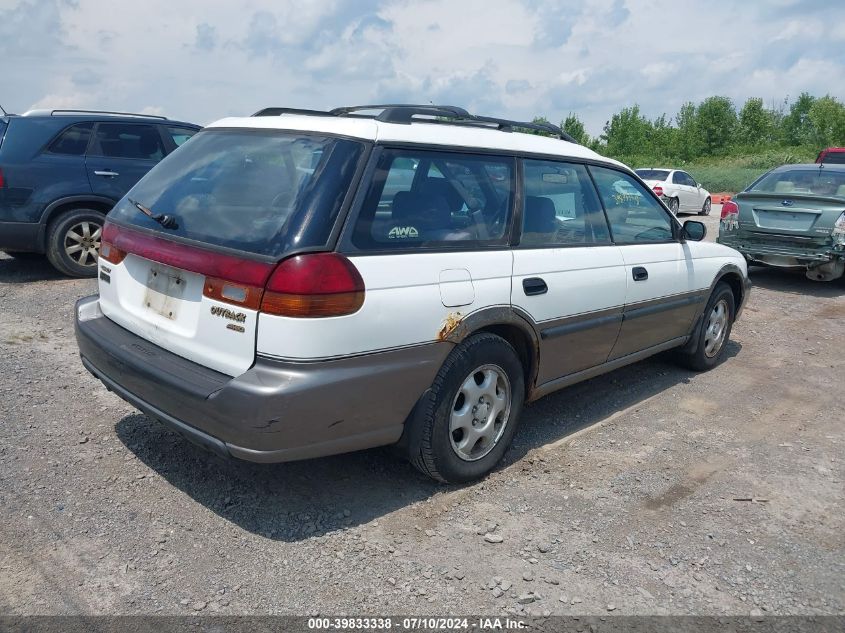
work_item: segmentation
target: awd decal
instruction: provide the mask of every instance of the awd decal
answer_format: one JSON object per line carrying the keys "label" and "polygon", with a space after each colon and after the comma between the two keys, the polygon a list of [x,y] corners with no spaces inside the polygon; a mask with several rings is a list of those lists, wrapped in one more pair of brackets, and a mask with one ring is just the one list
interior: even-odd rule
{"label": "awd decal", "polygon": [[388,239],[394,239],[415,238],[419,238],[419,232],[415,227],[411,226],[409,227],[395,227],[391,229],[388,235]]}

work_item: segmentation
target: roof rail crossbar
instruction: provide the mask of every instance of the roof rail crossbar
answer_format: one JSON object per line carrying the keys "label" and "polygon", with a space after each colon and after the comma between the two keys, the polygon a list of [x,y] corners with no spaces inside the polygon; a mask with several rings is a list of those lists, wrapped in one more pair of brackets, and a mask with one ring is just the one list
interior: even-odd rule
{"label": "roof rail crossbar", "polygon": [[314,116],[332,116],[332,112],[325,111],[305,109],[278,107],[267,107],[251,115],[252,117],[271,116],[279,116],[283,114],[294,114]]}
{"label": "roof rail crossbar", "polygon": [[51,116],[58,114],[93,114],[98,115],[121,116],[129,117],[150,118],[164,120],[169,120],[165,116],[149,114],[143,114],[112,111],[89,110],[77,109],[55,109],[50,111]]}

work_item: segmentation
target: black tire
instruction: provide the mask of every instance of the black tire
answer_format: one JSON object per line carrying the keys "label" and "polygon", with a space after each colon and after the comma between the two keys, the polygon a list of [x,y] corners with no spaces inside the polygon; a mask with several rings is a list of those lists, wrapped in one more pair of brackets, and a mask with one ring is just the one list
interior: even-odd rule
{"label": "black tire", "polygon": [[[101,231],[105,215],[90,209],[74,209],[63,213],[52,221],[48,228],[47,239],[47,257],[50,262],[59,272],[72,277],[95,277],[97,273],[97,253],[99,249],[99,234],[97,230]],[[73,250],[77,245],[82,248],[74,253],[68,253],[68,249]],[[88,237],[83,234],[86,226]]]}
{"label": "black tire", "polygon": [[[714,289],[708,301],[700,322],[689,344],[677,356],[679,362],[684,366],[695,371],[708,371],[720,363],[724,356],[730,336],[735,316],[735,305],[734,296],[730,286],[723,282],[719,282]],[[708,340],[712,340],[712,335],[708,331],[711,324],[711,317],[715,314],[714,310],[722,301],[727,313],[727,319],[720,331],[723,332],[718,348],[713,352],[708,351]]]}
{"label": "black tire", "polygon": [[680,211],[679,199],[676,197],[670,198],[669,203],[669,208],[673,215],[677,216]]}
{"label": "black tire", "polygon": [[[471,336],[452,350],[435,378],[431,388],[418,405],[409,423],[417,426],[412,431],[408,449],[410,462],[425,475],[446,483],[461,483],[481,478],[490,472],[501,459],[511,442],[517,426],[525,396],[524,369],[514,348],[499,336],[488,333],[480,333]],[[486,368],[503,371],[509,384],[510,406],[496,432],[497,436],[486,449],[483,440],[479,440],[479,452],[489,451],[472,461],[462,458],[453,444],[456,439],[449,426],[456,405],[469,406],[462,392],[463,387],[474,376],[481,375]]]}
{"label": "black tire", "polygon": [[699,214],[700,215],[708,216],[709,215],[711,211],[712,205],[711,199],[708,197],[705,202]]}

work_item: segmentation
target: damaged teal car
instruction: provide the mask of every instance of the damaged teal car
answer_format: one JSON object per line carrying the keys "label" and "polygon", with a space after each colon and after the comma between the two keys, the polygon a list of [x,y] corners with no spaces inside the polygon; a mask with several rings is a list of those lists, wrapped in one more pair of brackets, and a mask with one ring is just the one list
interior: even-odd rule
{"label": "damaged teal car", "polygon": [[805,269],[807,278],[818,281],[831,281],[842,277],[845,272],[845,165],[826,164],[783,165],[766,173],[722,207],[718,242],[731,247],[743,254],[749,263],[776,267]]}

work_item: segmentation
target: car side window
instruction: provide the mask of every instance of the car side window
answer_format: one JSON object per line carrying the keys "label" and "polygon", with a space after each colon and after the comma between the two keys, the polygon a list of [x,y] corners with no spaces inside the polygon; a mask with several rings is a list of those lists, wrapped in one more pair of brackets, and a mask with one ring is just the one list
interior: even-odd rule
{"label": "car side window", "polygon": [[164,156],[165,152],[161,137],[157,128],[152,125],[126,124],[115,123],[100,123],[97,128],[94,145],[90,153],[97,155],[109,157],[150,160],[158,161]]}
{"label": "car side window", "polygon": [[514,159],[506,157],[482,156],[444,152],[387,149],[381,153],[368,193],[353,230],[352,243],[360,249],[375,250],[414,248],[440,248],[493,245],[506,243],[513,199]]}
{"label": "car side window", "polygon": [[635,244],[674,241],[673,224],[668,212],[661,204],[632,177],[622,172],[607,168],[591,166],[590,169],[609,220],[613,241],[618,244]]}
{"label": "car side window", "polygon": [[47,151],[54,154],[71,155],[83,155],[88,147],[89,141],[93,127],[93,122],[86,122],[70,126],[61,133],[49,146]]}
{"label": "car side window", "polygon": [[695,187],[696,183],[692,177],[688,174],[684,172],[680,172],[682,177],[682,180],[681,184],[688,186]]}
{"label": "car side window", "polygon": [[190,128],[174,127],[167,127],[167,132],[170,136],[176,146],[180,146],[194,135],[198,131]]}
{"label": "car side window", "polygon": [[554,161],[525,160],[523,164],[524,188],[522,235],[520,245],[524,247],[610,244],[610,235],[604,214],[586,168],[582,165]]}
{"label": "car side window", "polygon": [[686,184],[684,181],[684,176],[683,172],[676,171],[673,175],[672,180],[673,184],[677,184],[682,185]]}

